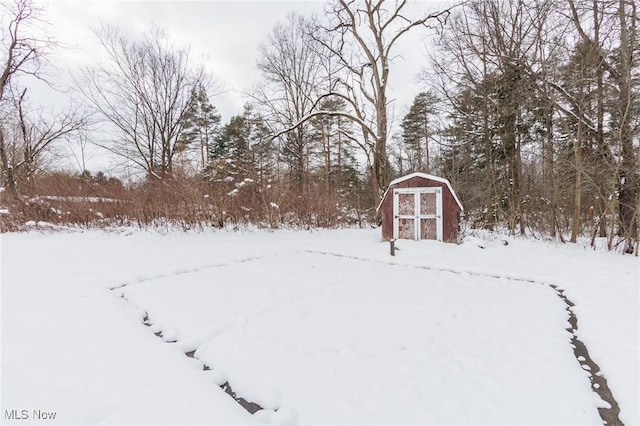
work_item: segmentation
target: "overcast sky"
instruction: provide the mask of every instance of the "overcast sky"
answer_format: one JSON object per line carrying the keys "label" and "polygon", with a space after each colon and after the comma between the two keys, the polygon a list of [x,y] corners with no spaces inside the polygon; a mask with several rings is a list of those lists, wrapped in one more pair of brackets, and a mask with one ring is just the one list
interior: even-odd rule
{"label": "overcast sky", "polygon": [[80,65],[86,65],[97,58],[99,46],[92,30],[104,23],[118,26],[125,34],[136,35],[147,30],[153,23],[168,30],[172,39],[181,44],[189,44],[194,58],[205,57],[207,67],[226,89],[226,94],[212,100],[226,120],[232,115],[241,112],[244,103],[241,92],[248,90],[257,76],[255,63],[258,45],[275,25],[291,11],[302,13],[322,12],[324,3],[316,1],[290,1],[284,2],[250,1],[111,1],[107,0],[89,1],[51,1],[47,3],[47,11],[56,39],[72,47],[56,55],[56,64],[72,69]]}
{"label": "overcast sky", "polygon": [[[178,42],[190,44],[192,54],[206,58],[207,67],[227,91],[211,100],[226,122],[232,115],[241,113],[245,98],[242,92],[247,92],[260,77],[256,67],[258,46],[278,22],[284,20],[289,11],[308,15],[323,12],[326,2],[313,0],[269,1],[265,0],[241,1],[123,1],[100,0],[94,1],[67,1],[51,0],[45,3],[46,17],[51,23],[52,36],[71,48],[58,51],[51,59],[59,69],[58,78],[63,82],[69,72],[97,60],[100,48],[92,29],[104,24],[116,25],[126,34],[134,35],[147,30],[153,23],[168,30],[172,38]],[[424,31],[409,33],[399,48],[400,57],[396,58],[391,71],[390,98],[397,99],[392,105],[392,114],[400,119],[407,111],[413,98],[421,88],[418,76],[425,62]],[[35,87],[30,91],[33,104],[53,105],[66,103],[65,97],[53,93],[45,87]],[[442,6],[442,1],[423,0],[413,5],[417,8],[431,11]]]}

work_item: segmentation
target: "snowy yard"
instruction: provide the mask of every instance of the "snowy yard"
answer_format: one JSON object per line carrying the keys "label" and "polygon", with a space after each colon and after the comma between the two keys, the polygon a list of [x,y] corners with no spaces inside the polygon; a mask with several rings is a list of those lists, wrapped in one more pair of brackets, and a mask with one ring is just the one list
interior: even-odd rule
{"label": "snowy yard", "polygon": [[[469,237],[459,246],[434,242],[399,242],[397,256],[391,257],[377,230],[171,233],[167,235],[133,230],[11,234],[2,235],[2,424],[603,424],[597,409],[608,405],[591,389],[590,374],[574,356],[567,306],[550,285],[558,286],[573,303],[579,326],[576,333],[602,371],[620,408],[620,420],[628,425],[640,424],[639,313],[640,268],[637,258],[566,245],[511,239],[506,246],[499,240],[481,240]],[[227,382],[238,396],[265,408],[252,416],[219,387]]]}

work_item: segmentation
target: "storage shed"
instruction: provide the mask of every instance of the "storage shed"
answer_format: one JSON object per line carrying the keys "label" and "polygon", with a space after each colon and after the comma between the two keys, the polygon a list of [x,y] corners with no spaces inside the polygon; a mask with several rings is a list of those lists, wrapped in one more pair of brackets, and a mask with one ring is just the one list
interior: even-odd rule
{"label": "storage shed", "polygon": [[390,183],[377,209],[381,216],[382,222],[382,236],[384,240],[397,239],[404,239],[421,240],[428,239],[454,243],[458,243],[460,213],[463,211],[463,207],[447,179],[419,172],[396,179]]}

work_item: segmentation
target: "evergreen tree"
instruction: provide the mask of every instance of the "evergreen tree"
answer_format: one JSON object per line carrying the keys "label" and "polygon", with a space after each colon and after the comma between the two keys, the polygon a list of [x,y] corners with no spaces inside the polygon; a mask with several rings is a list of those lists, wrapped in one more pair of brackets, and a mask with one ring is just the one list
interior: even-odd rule
{"label": "evergreen tree", "polygon": [[198,153],[198,161],[201,169],[204,170],[207,166],[208,154],[209,148],[220,131],[220,124],[221,118],[216,109],[210,102],[204,85],[201,84],[192,90],[189,108],[184,116],[182,125],[184,130],[179,141],[183,150],[192,149]]}
{"label": "evergreen tree", "polygon": [[240,181],[247,178],[252,179],[257,179],[262,182],[267,180],[275,165],[275,150],[272,142],[269,137],[269,132],[262,117],[254,112],[252,106],[247,103],[242,114],[232,117],[228,123],[224,125],[221,131],[210,147],[209,157],[212,164],[210,168],[215,175],[225,174],[222,179],[230,177]]}
{"label": "evergreen tree", "polygon": [[402,135],[406,151],[409,158],[409,171],[419,171],[430,173],[431,169],[429,144],[429,140],[433,137],[435,131],[434,126],[434,116],[437,112],[435,105],[438,101],[437,96],[431,91],[427,91],[418,94],[415,98],[410,110],[404,118],[401,125],[403,130]]}
{"label": "evergreen tree", "polygon": [[[351,121],[341,116],[328,114],[317,117],[311,121],[312,133],[312,145],[319,148],[321,172],[327,191],[340,190],[353,184],[353,176],[357,175],[355,154],[356,142]],[[346,102],[339,98],[329,98],[320,103],[321,111],[338,112],[346,111]]]}
{"label": "evergreen tree", "polygon": [[494,130],[490,123],[495,121],[494,111],[487,106],[493,98],[494,82],[492,77],[488,76],[476,89],[461,88],[451,101],[455,107],[449,117],[450,123],[443,135],[444,147],[438,160],[438,164],[442,175],[451,181],[465,205],[465,210],[480,212],[479,216],[471,218],[475,224],[491,229],[498,218],[499,213],[498,208],[503,192],[502,186],[504,179],[497,178],[502,153]]}

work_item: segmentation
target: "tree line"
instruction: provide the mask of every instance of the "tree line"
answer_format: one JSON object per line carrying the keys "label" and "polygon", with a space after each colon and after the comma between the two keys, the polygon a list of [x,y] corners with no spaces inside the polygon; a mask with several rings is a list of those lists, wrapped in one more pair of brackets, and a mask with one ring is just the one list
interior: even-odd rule
{"label": "tree line", "polygon": [[[232,217],[247,217],[272,223],[303,215],[308,223],[334,225],[342,218],[375,219],[374,209],[392,178],[416,170],[449,178],[466,208],[465,214],[470,226],[488,228],[506,227],[512,234],[551,236],[576,242],[579,235],[609,237],[610,249],[619,241],[631,253],[638,238],[638,51],[637,6],[633,0],[516,0],[469,1],[434,12],[423,12],[421,5],[402,0],[335,0],[327,3],[324,16],[287,15],[258,47],[260,82],[247,90],[245,110],[223,123],[215,105],[215,80],[185,45],[175,44],[166,30],[155,27],[135,38],[124,36],[117,28],[105,26],[95,32],[108,59],[73,73],[81,104],[47,121],[44,114],[27,110],[26,88],[21,86],[19,74],[39,75],[45,49],[54,47],[55,41],[21,32],[37,12],[31,0],[16,0],[3,6],[3,60],[0,141],[3,188],[15,199],[46,166],[47,152],[54,142],[73,135],[86,142],[86,129],[102,122],[101,138],[90,140],[145,174],[141,182],[151,185],[188,178],[207,190],[219,224]],[[403,67],[401,44],[410,32],[430,35],[423,65],[421,88],[397,127],[391,117],[390,84],[398,67]],[[333,217],[328,223],[312,218]]]}
{"label": "tree line", "polygon": [[[454,15],[429,55],[430,73],[424,78],[438,102],[430,102],[439,112],[446,111],[444,121],[434,125],[425,134],[438,150],[437,171],[451,178],[467,205],[476,213],[473,219],[488,228],[505,223],[512,234],[531,231],[576,241],[579,235],[590,233],[592,244],[596,236],[608,237],[609,248],[615,243],[614,236],[622,236],[625,251],[632,252],[638,235],[639,144],[638,59],[639,48],[637,3],[633,1],[587,1],[571,0],[567,2],[510,0],[506,1],[471,1]],[[414,108],[425,110],[417,97]],[[435,121],[434,112],[422,113]]]}

